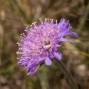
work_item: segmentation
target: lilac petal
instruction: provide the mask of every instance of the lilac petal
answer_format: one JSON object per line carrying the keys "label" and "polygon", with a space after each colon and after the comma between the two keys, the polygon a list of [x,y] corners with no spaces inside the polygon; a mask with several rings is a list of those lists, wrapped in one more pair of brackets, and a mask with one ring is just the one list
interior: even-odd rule
{"label": "lilac petal", "polygon": [[33,66],[26,71],[28,71],[27,75],[36,73],[39,67],[39,66],[36,65],[34,68]]}
{"label": "lilac petal", "polygon": [[70,28],[70,24],[68,20],[67,22],[66,22],[64,27],[67,29],[69,29]]}
{"label": "lilac petal", "polygon": [[32,74],[36,72],[38,68],[38,64],[33,62],[34,63],[29,62],[29,63],[25,68],[27,69],[28,73],[28,74]]}
{"label": "lilac petal", "polygon": [[39,56],[38,59],[39,62],[45,60],[43,58]]}
{"label": "lilac petal", "polygon": [[65,24],[66,25],[61,28],[60,29],[61,35],[62,37],[65,36],[66,33],[69,32],[70,28],[70,24],[68,22]]}
{"label": "lilac petal", "polygon": [[47,65],[51,65],[52,63],[51,59],[48,57],[45,59],[45,64]]}
{"label": "lilac petal", "polygon": [[65,35],[68,31],[66,29],[62,31],[61,32],[60,36],[62,37],[66,36]]}
{"label": "lilac petal", "polygon": [[29,61],[27,67],[26,65],[26,69],[32,68],[38,65],[39,61],[34,59],[33,59]]}
{"label": "lilac petal", "polygon": [[63,29],[64,26],[63,26],[65,23],[65,19],[63,17],[58,24],[57,26],[60,30],[64,30]]}
{"label": "lilac petal", "polygon": [[54,57],[54,55],[52,54],[50,54],[50,58],[53,59]]}
{"label": "lilac petal", "polygon": [[65,35],[69,35],[73,37],[78,37],[78,34],[74,32],[69,32]]}
{"label": "lilac petal", "polygon": [[24,66],[28,64],[28,60],[24,59],[23,59],[19,61],[18,64]]}
{"label": "lilac petal", "polygon": [[65,23],[65,19],[63,18],[62,18],[59,23],[61,25],[63,25]]}
{"label": "lilac petal", "polygon": [[68,42],[73,44],[74,42],[65,38],[62,38],[58,41]]}
{"label": "lilac petal", "polygon": [[62,58],[62,54],[58,52],[55,52],[54,55],[55,58],[60,61]]}

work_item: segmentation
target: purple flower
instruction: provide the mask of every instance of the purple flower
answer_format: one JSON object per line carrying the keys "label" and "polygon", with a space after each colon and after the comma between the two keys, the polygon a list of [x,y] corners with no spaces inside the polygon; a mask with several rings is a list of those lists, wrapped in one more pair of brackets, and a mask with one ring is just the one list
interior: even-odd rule
{"label": "purple flower", "polygon": [[21,37],[21,42],[19,43],[17,43],[19,47],[19,51],[16,53],[20,55],[19,61],[18,63],[26,68],[28,72],[28,74],[34,74],[38,69],[43,62],[46,65],[50,65],[52,64],[52,60],[55,58],[60,61],[62,59],[62,55],[58,50],[62,43],[63,42],[68,42],[73,43],[72,41],[65,38],[66,36],[70,36],[77,37],[79,36],[74,32],[71,32],[70,29],[71,27],[69,21],[65,21],[65,19],[61,19],[59,23],[56,22],[55,24],[53,21],[53,19],[45,19],[45,21],[40,20],[41,24],[40,25],[36,25],[36,22],[32,23],[32,26],[28,27],[26,30],[27,35],[22,34]]}

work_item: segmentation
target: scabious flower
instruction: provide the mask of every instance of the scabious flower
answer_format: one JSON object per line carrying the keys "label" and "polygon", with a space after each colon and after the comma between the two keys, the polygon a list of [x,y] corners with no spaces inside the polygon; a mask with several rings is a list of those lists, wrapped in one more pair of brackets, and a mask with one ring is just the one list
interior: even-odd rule
{"label": "scabious flower", "polygon": [[34,74],[38,69],[43,62],[46,65],[50,65],[52,64],[52,60],[55,58],[60,61],[62,59],[62,55],[58,50],[60,47],[62,43],[62,42],[66,42],[73,43],[72,41],[65,38],[67,36],[78,37],[78,36],[75,32],[71,32],[70,29],[71,27],[69,21],[65,21],[64,17],[63,19],[61,19],[59,23],[54,23],[53,19],[45,19],[43,22],[40,18],[40,24],[38,25],[36,25],[36,22],[32,23],[32,25],[31,26],[26,28],[26,33],[27,33],[26,35],[24,34],[21,35],[21,42],[19,43],[17,43],[19,47],[19,51],[16,53],[20,55],[18,64],[24,66],[27,70],[29,75],[30,74]]}

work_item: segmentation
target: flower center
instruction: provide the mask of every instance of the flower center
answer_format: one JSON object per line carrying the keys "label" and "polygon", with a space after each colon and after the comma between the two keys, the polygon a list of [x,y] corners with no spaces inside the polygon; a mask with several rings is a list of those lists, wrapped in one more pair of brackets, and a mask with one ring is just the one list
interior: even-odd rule
{"label": "flower center", "polygon": [[44,47],[47,51],[51,46],[50,41],[45,41],[44,43]]}
{"label": "flower center", "polygon": [[50,45],[50,41],[45,41],[45,43],[44,41],[45,45]]}

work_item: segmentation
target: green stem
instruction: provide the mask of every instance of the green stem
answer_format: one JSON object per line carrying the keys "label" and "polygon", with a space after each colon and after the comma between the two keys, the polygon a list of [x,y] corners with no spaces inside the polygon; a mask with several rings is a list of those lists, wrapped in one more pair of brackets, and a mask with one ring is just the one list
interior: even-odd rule
{"label": "green stem", "polygon": [[72,87],[72,89],[78,89],[78,88],[73,78],[66,68],[62,62],[57,60],[57,62],[60,66],[60,67],[65,74],[67,76]]}

